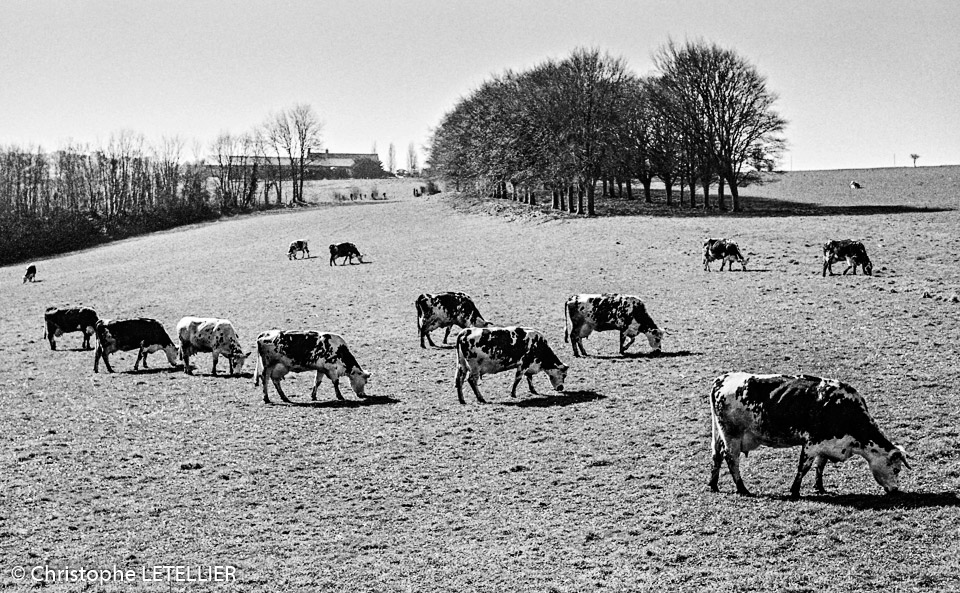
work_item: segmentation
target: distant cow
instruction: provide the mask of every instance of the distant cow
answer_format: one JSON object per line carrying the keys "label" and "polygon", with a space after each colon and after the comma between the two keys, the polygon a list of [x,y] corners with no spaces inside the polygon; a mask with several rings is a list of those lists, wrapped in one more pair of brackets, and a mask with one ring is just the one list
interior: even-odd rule
{"label": "distant cow", "polygon": [[361,263],[363,263],[363,257],[364,257],[353,243],[345,242],[346,243],[332,244],[329,247],[331,256],[330,257],[330,265],[332,266],[336,265],[334,260],[339,257],[343,258],[341,265],[346,265],[348,257],[352,266],[354,257],[358,258]]}
{"label": "distant cow", "polygon": [[32,264],[27,267],[25,275],[23,277],[23,283],[30,282],[34,282],[37,271],[36,265]]}
{"label": "distant cow", "polygon": [[159,321],[149,318],[134,318],[117,320],[99,320],[94,327],[98,342],[95,355],[94,372],[98,372],[99,361],[102,357],[108,372],[114,372],[109,362],[109,354],[119,351],[139,350],[133,370],[137,370],[142,359],[144,368],[148,368],[146,356],[159,350],[164,351],[172,368],[177,366],[177,349]]}
{"label": "distant cow", "polygon": [[861,189],[862,185],[859,183],[855,181],[851,181],[850,184],[850,188],[853,189]]}
{"label": "distant cow", "polygon": [[307,241],[298,240],[291,242],[288,251],[288,259],[295,259],[298,251],[305,259],[310,257]]}
{"label": "distant cow", "polygon": [[729,241],[723,238],[707,238],[703,244],[703,263],[705,271],[709,271],[709,263],[716,260],[721,260],[721,265],[720,270],[722,271],[725,265],[729,264],[728,270],[732,270],[732,262],[739,262],[743,271],[745,271],[748,259],[744,258],[737,244]]}
{"label": "distant cow", "polygon": [[230,321],[225,319],[185,317],[180,320],[177,326],[176,331],[179,341],[180,355],[183,361],[185,373],[192,374],[192,369],[189,362],[189,358],[193,353],[206,352],[212,352],[212,375],[218,374],[216,368],[219,356],[223,355],[228,361],[230,374],[239,373],[250,353],[244,354],[235,330]]}
{"label": "distant cow", "polygon": [[425,348],[424,341],[424,336],[431,346],[436,347],[431,338],[429,332],[439,328],[447,328],[442,342],[446,344],[453,326],[458,326],[462,328],[473,327],[486,327],[490,325],[482,316],[471,298],[463,292],[446,292],[435,294],[420,294],[415,302],[418,317],[417,322],[420,338],[421,348]]}
{"label": "distant cow", "polygon": [[640,333],[645,334],[654,353],[660,350],[664,333],[649,316],[642,301],[636,296],[613,294],[581,294],[572,296],[565,302],[565,314],[569,324],[565,332],[565,341],[571,341],[574,357],[587,356],[581,341],[595,331],[619,330],[620,334],[619,347],[620,354],[624,354]]}
{"label": "distant cow", "polygon": [[725,459],[739,494],[749,496],[739,471],[739,456],[765,445],[777,448],[802,446],[798,469],[791,488],[791,497],[799,497],[802,479],[812,466],[816,467],[816,491],[824,494],[822,477],[825,463],[845,461],[855,454],[865,457],[877,482],[888,492],[898,491],[901,466],[908,467],[903,450],[892,443],[885,437],[869,414],[864,400],[853,387],[836,380],[811,376],[763,375],[736,372],[722,375],[715,380],[711,393],[713,466],[709,486],[717,492],[721,462]]}
{"label": "distant cow", "polygon": [[852,269],[853,275],[856,275],[856,269],[858,265],[862,266],[863,272],[867,275],[872,275],[873,266],[862,243],[858,241],[848,240],[827,241],[823,246],[823,276],[826,277],[828,270],[831,276],[835,274],[832,271],[832,264],[845,260],[849,266],[841,273],[845,275]]}
{"label": "distant cow", "polygon": [[95,334],[95,327],[99,317],[94,309],[86,307],[76,307],[68,308],[48,307],[44,313],[45,327],[44,338],[48,339],[51,350],[56,350],[56,338],[64,334],[78,331],[83,333],[82,349],[90,349],[90,337]]}
{"label": "distant cow", "polygon": [[337,399],[344,399],[339,387],[339,378],[347,376],[354,391],[359,398],[365,398],[365,386],[371,375],[363,370],[341,337],[335,334],[312,331],[295,331],[271,330],[260,334],[257,339],[258,357],[256,371],[255,385],[263,381],[264,402],[269,403],[267,380],[271,379],[280,398],[285,402],[291,403],[282,390],[280,382],[288,372],[317,371],[315,383],[311,393],[312,400],[316,400],[317,389],[324,375],[332,381]]}
{"label": "distant cow", "polygon": [[482,376],[516,368],[516,374],[511,391],[511,396],[516,398],[516,389],[522,377],[526,375],[530,393],[537,394],[532,382],[532,376],[541,371],[546,372],[555,390],[562,392],[568,368],[555,354],[541,333],[533,329],[512,326],[508,327],[467,328],[460,331],[456,339],[458,366],[455,383],[460,404],[465,404],[462,390],[464,379],[468,381],[479,402],[486,403],[479,390],[478,383]]}

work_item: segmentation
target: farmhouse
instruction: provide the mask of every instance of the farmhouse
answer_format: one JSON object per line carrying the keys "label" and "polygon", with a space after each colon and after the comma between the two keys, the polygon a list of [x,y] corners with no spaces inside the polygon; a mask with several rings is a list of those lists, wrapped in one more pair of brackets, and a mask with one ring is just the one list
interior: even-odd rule
{"label": "farmhouse", "polygon": [[[383,170],[381,161],[376,153],[332,153],[328,150],[316,151],[309,149],[304,165],[306,179],[378,178],[390,175]],[[282,171],[284,178],[290,176],[287,172],[291,167],[291,158],[284,156],[250,155],[213,155],[207,158],[212,176],[218,176],[217,170],[225,167],[239,168],[250,173],[256,168],[260,178],[276,178],[278,166]]]}

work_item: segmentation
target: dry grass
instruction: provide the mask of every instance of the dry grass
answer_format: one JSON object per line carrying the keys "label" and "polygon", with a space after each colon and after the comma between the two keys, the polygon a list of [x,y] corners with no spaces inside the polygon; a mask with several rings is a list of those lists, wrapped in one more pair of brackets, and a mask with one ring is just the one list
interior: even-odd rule
{"label": "dry grass", "polygon": [[[18,565],[110,567],[149,564],[233,564],[239,581],[218,590],[485,591],[704,590],[764,591],[959,590],[960,413],[957,399],[960,304],[920,295],[948,296],[960,290],[958,211],[892,208],[790,212],[792,205],[759,215],[621,216],[588,220],[517,214],[513,220],[454,211],[446,196],[401,201],[244,218],[151,235],[40,262],[37,285],[21,285],[22,267],[2,268],[0,375],[3,487],[0,491],[0,581],[12,585],[8,569]],[[710,428],[706,397],[711,378],[726,370],[811,373],[843,378],[863,392],[882,428],[912,455],[903,497],[885,498],[860,459],[827,468],[826,483],[833,496],[815,496],[809,476],[800,501],[786,500],[798,451],[757,450],[743,465],[745,481],[760,497],[739,499],[724,468],[720,495],[707,492]],[[77,352],[79,333],[62,336],[62,351],[50,352],[41,337],[43,308],[66,303],[90,304],[105,316],[153,315],[170,330],[184,314],[231,318],[248,349],[257,333],[274,327],[327,329],[342,334],[372,377],[369,403],[338,404],[326,382],[317,405],[309,405],[310,376],[292,376],[286,392],[305,406],[264,405],[250,378],[209,377],[207,356],[196,357],[197,377],[168,370],[158,353],[149,372],[131,373],[134,355],[114,356],[115,375],[92,374],[92,352]],[[489,320],[539,327],[571,368],[565,396],[509,398],[510,376],[494,375],[483,383],[490,405],[456,403],[453,351],[418,348],[413,301],[418,293],[466,290]],[[870,205],[956,207],[955,182],[910,179],[914,169],[790,174],[751,193],[758,198],[849,208]],[[598,333],[584,344],[596,358],[573,359],[563,339],[562,303],[569,294],[601,290],[639,294],[655,319],[670,330],[663,358],[617,358],[615,335]],[[826,238],[861,237],[875,262],[876,276],[820,278],[819,246]],[[703,273],[699,246],[704,236],[730,236],[753,259],[748,273]],[[352,240],[372,263],[330,268],[322,246]],[[315,258],[288,262],[285,247],[298,238],[310,240]],[[844,190],[852,177],[867,185],[858,195]]]}

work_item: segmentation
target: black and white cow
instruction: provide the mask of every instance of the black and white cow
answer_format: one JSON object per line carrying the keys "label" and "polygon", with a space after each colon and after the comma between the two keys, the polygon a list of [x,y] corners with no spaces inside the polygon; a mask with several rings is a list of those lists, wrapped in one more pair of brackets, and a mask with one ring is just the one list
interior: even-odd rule
{"label": "black and white cow", "polygon": [[858,241],[848,240],[834,240],[823,244],[823,276],[825,277],[829,270],[830,276],[835,275],[832,271],[832,264],[845,260],[849,266],[841,273],[845,275],[852,269],[853,275],[856,275],[856,269],[858,265],[862,266],[864,274],[872,275],[873,266],[862,243]]}
{"label": "black and white cow", "polygon": [[296,254],[299,252],[303,258],[309,258],[310,256],[308,246],[308,242],[303,240],[298,240],[290,243],[288,251],[288,260],[296,259]]}
{"label": "black and white cow", "polygon": [[526,375],[530,393],[537,394],[532,382],[532,376],[541,371],[546,372],[555,390],[562,392],[568,368],[555,354],[541,333],[533,329],[512,326],[508,327],[467,328],[460,331],[456,339],[458,365],[455,382],[460,403],[465,404],[462,387],[466,378],[480,403],[486,403],[479,390],[478,383],[482,376],[516,368],[516,374],[511,391],[511,396],[516,398],[516,389],[522,377]]}
{"label": "black and white cow", "polygon": [[851,181],[850,184],[850,188],[853,189],[861,189],[862,185],[856,181]]}
{"label": "black and white cow", "polygon": [[48,339],[51,350],[56,350],[56,338],[64,334],[78,331],[83,333],[82,349],[90,349],[90,337],[95,334],[95,327],[99,317],[94,309],[87,307],[74,307],[68,308],[48,307],[44,314],[45,327],[44,338]]}
{"label": "black and white cow", "polygon": [[361,263],[363,263],[363,257],[364,257],[353,243],[345,242],[346,243],[332,244],[330,246],[330,265],[332,266],[336,265],[335,259],[342,257],[343,261],[340,265],[346,265],[348,258],[352,266],[354,257],[358,258]]}
{"label": "black and white cow", "polygon": [[855,454],[865,457],[877,482],[888,492],[898,491],[901,466],[908,467],[904,451],[886,438],[868,412],[864,399],[853,387],[836,380],[811,376],[763,375],[735,372],[722,375],[715,380],[711,393],[713,465],[709,485],[713,491],[717,491],[721,464],[725,459],[739,494],[750,496],[739,472],[739,456],[762,446],[779,448],[802,446],[798,470],[791,488],[791,497],[799,497],[802,479],[812,466],[816,467],[816,491],[825,493],[822,480],[825,463],[845,461]]}
{"label": "black and white cow", "polygon": [[581,294],[572,296],[565,302],[565,314],[569,324],[565,329],[565,341],[571,341],[574,357],[587,356],[581,341],[595,331],[619,330],[620,334],[619,349],[620,354],[624,354],[640,333],[645,334],[654,353],[660,350],[664,333],[649,316],[642,301],[637,296],[613,294]]}
{"label": "black and white cow", "polygon": [[425,348],[424,341],[425,336],[431,346],[436,347],[430,336],[430,332],[439,328],[447,328],[442,342],[446,344],[453,326],[458,326],[462,328],[473,327],[486,327],[490,325],[482,316],[470,296],[462,292],[445,292],[436,294],[420,294],[415,302],[417,313],[417,322],[420,339],[421,348]]}
{"label": "black and white cow", "polygon": [[27,267],[24,277],[23,275],[23,283],[30,282],[35,282],[35,278],[37,271],[36,265],[32,264]]}
{"label": "black and white cow", "polygon": [[705,271],[710,271],[709,267],[709,263],[716,260],[721,260],[721,265],[720,270],[723,271],[725,265],[729,264],[728,270],[732,270],[732,262],[739,262],[743,271],[745,271],[748,259],[744,258],[737,244],[729,241],[723,238],[709,238],[704,240],[703,247],[703,265]]}
{"label": "black and white cow", "polygon": [[193,353],[212,352],[212,375],[218,374],[216,368],[219,356],[222,355],[228,360],[229,374],[240,373],[245,362],[250,353],[243,353],[236,331],[229,320],[212,318],[183,317],[177,325],[176,331],[179,341],[179,352],[184,364],[184,373],[191,374],[193,370],[188,359]]}
{"label": "black and white cow", "polygon": [[282,390],[280,382],[288,372],[317,371],[315,383],[311,393],[312,400],[316,400],[317,390],[323,376],[327,376],[333,384],[337,399],[344,400],[339,385],[339,378],[347,376],[354,391],[359,398],[366,398],[365,386],[371,375],[363,370],[341,337],[335,334],[312,331],[300,331],[270,330],[259,335],[257,339],[258,358],[256,370],[255,386],[263,381],[264,402],[269,403],[267,380],[271,379],[280,398],[285,402],[291,403]]}
{"label": "black and white cow", "polygon": [[115,320],[99,320],[94,327],[98,342],[95,354],[94,372],[98,372],[99,361],[102,357],[108,372],[114,372],[109,362],[109,354],[119,351],[139,350],[133,370],[137,370],[142,359],[144,368],[148,368],[146,356],[159,350],[164,351],[172,368],[177,366],[177,349],[160,322],[150,318],[134,318]]}

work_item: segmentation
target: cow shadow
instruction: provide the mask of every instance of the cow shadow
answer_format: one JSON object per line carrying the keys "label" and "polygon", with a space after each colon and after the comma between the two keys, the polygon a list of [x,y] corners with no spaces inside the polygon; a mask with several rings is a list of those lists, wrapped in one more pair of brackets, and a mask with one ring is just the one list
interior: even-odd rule
{"label": "cow shadow", "polygon": [[636,352],[632,353],[628,352],[621,355],[596,355],[586,357],[607,360],[613,360],[646,359],[671,358],[693,356],[700,356],[704,353],[698,352],[694,352],[687,350],[680,350],[678,351]]}
{"label": "cow shadow", "polygon": [[400,403],[401,401],[387,396],[368,396],[363,399],[350,399],[338,400],[338,399],[314,401],[310,400],[301,402],[293,401],[289,403],[271,402],[275,405],[284,405],[292,407],[317,408],[320,409],[350,409],[378,405],[383,405]]}
{"label": "cow shadow", "polygon": [[[955,492],[947,491],[943,492],[902,492],[895,494],[877,494],[869,495],[861,494],[825,495],[803,496],[801,500],[864,510],[910,509],[960,507],[960,498]],[[791,500],[785,496],[779,498],[786,500]]]}
{"label": "cow shadow", "polygon": [[559,407],[576,404],[584,403],[606,399],[606,396],[591,390],[579,390],[575,391],[566,391],[561,394],[555,395],[545,395],[535,396],[531,393],[531,397],[514,401],[506,401],[498,402],[500,405],[523,408],[536,408]]}
{"label": "cow shadow", "polygon": [[131,369],[114,373],[114,374],[133,375],[149,375],[167,373],[182,372],[182,366],[178,365],[177,367],[155,367],[143,368],[136,370]]}
{"label": "cow shadow", "polygon": [[222,379],[244,379],[249,380],[255,378],[252,372],[244,372],[232,374],[226,371],[221,371],[214,375],[210,372],[203,373],[195,371],[189,375],[196,377],[200,377]]}

